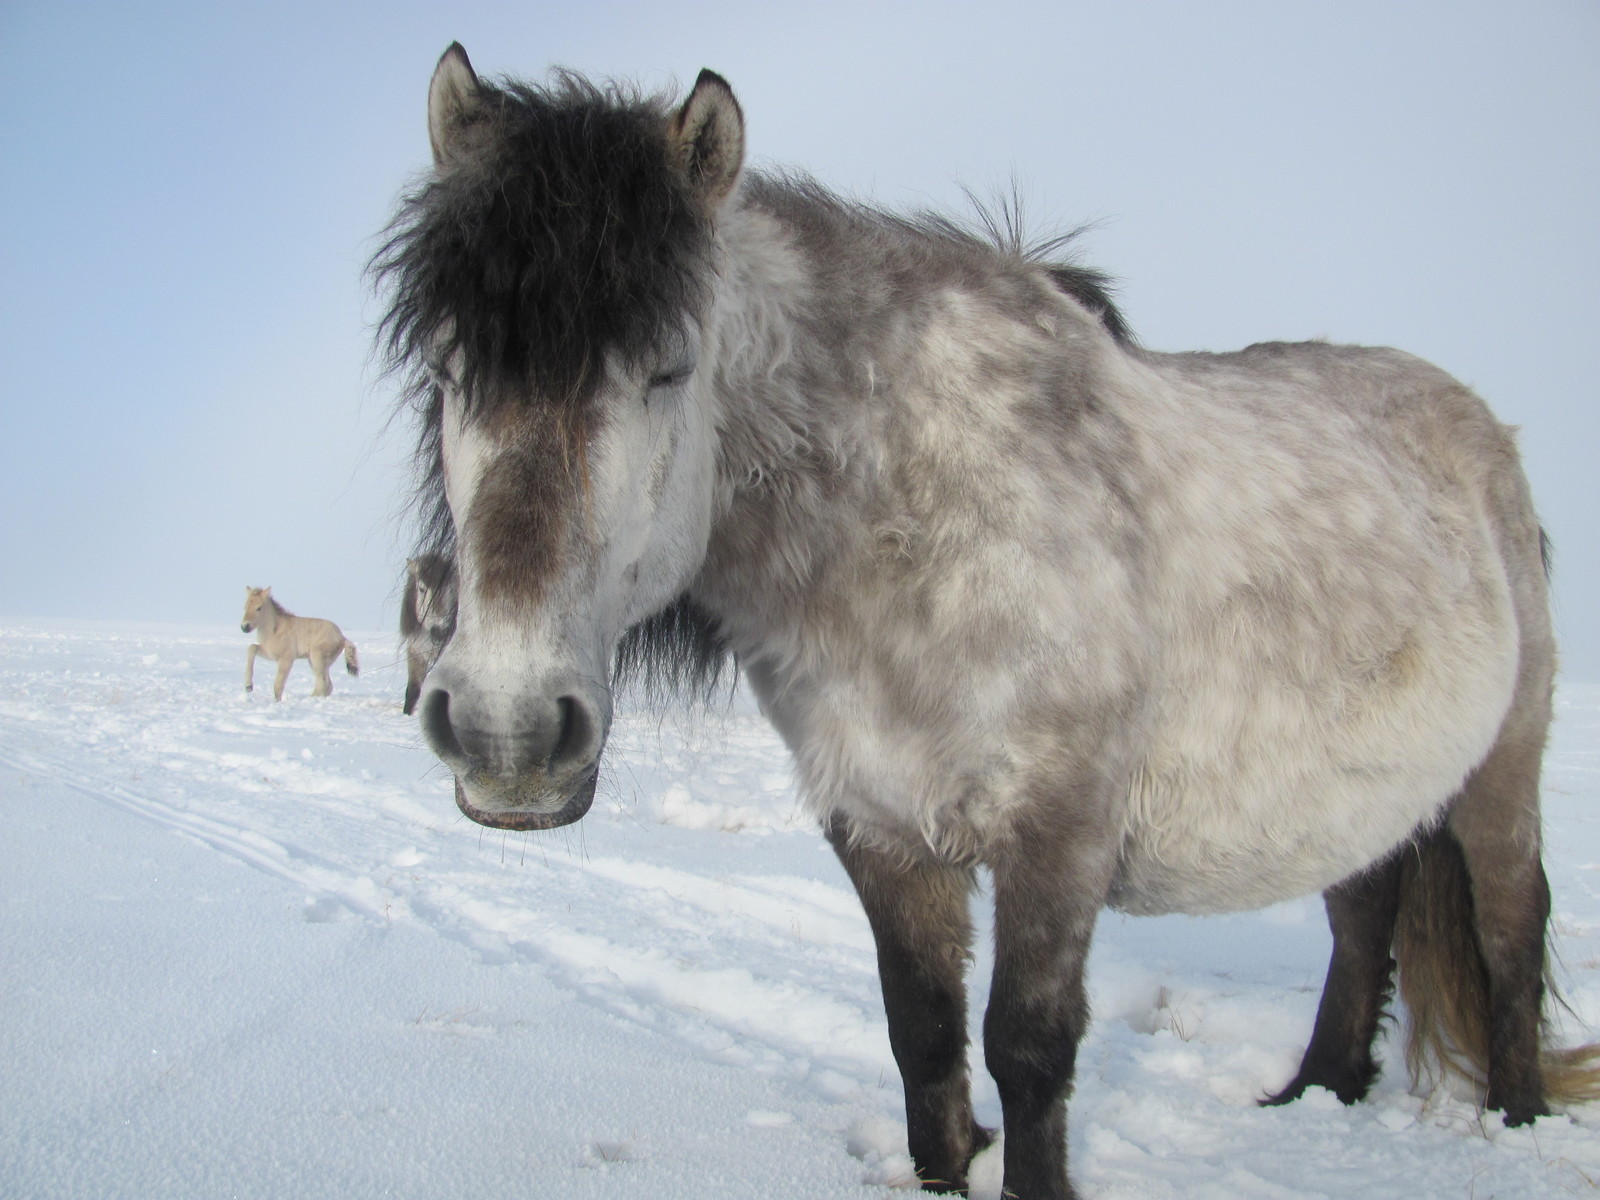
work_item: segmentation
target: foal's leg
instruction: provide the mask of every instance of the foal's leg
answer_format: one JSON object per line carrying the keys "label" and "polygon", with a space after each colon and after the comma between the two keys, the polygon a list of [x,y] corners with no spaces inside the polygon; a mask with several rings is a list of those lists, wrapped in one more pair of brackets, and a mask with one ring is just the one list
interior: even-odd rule
{"label": "foal's leg", "polygon": [[295,660],[292,656],[285,652],[283,657],[277,661],[277,670],[274,682],[274,701],[281,701],[288,676]]}
{"label": "foal's leg", "polygon": [[984,1029],[986,1062],[1001,1095],[1004,1125],[1004,1196],[1030,1200],[1069,1200],[1074,1194],[1066,1174],[1066,1099],[1072,1084],[1078,1044],[1090,1020],[1083,974],[1098,913],[1105,903],[1116,858],[1116,845],[1102,801],[1087,790],[1073,801],[1083,803],[1083,811],[1038,813],[1023,821],[993,860],[996,964]]}
{"label": "foal's leg", "polygon": [[245,689],[247,693],[253,692],[253,676],[255,661],[260,648],[258,644],[252,642],[247,649],[247,660],[245,676]]}
{"label": "foal's leg", "polygon": [[319,649],[312,649],[308,656],[309,662],[314,674],[313,696],[326,696],[331,694],[331,680],[329,672],[329,658]]}
{"label": "foal's leg", "polygon": [[1551,898],[1542,864],[1538,806],[1539,766],[1543,742],[1543,732],[1519,740],[1505,735],[1486,761],[1468,778],[1448,817],[1447,829],[1461,848],[1470,880],[1477,940],[1488,982],[1488,1071],[1486,1107],[1503,1111],[1507,1125],[1522,1125],[1547,1112],[1541,1066],[1540,1029],[1544,995],[1545,941]]}
{"label": "foal's leg", "polygon": [[1333,938],[1333,950],[1312,1036],[1297,1075],[1281,1090],[1262,1102],[1279,1106],[1299,1098],[1309,1086],[1323,1086],[1348,1105],[1363,1098],[1379,1071],[1370,1051],[1390,993],[1394,963],[1390,953],[1400,898],[1401,850],[1323,893]]}
{"label": "foal's leg", "polygon": [[835,815],[825,831],[859,894],[873,931],[892,1048],[905,1089],[909,1148],[925,1191],[964,1193],[971,1157],[991,1139],[973,1120],[966,1057],[967,1039],[964,973],[972,932],[967,903],[973,880],[970,871],[928,860],[907,864],[902,858],[849,842],[844,821]]}

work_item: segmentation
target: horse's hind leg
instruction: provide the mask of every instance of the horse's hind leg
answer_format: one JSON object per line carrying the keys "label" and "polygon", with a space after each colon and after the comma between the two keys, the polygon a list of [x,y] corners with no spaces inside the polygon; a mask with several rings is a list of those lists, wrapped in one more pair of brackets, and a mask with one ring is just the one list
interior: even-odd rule
{"label": "horse's hind leg", "polygon": [[964,1193],[971,1156],[989,1142],[989,1134],[973,1121],[966,1056],[967,1039],[964,973],[972,932],[967,900],[973,883],[971,871],[930,861],[907,863],[901,858],[850,842],[844,821],[836,815],[825,832],[858,891],[873,932],[892,1049],[901,1072],[905,1092],[909,1147],[925,1191]]}
{"label": "horse's hind leg", "polygon": [[1279,1106],[1299,1098],[1309,1086],[1322,1086],[1349,1105],[1363,1098],[1378,1073],[1371,1046],[1390,995],[1394,961],[1389,954],[1399,905],[1402,849],[1323,893],[1333,939],[1333,950],[1312,1036],[1296,1076],[1281,1090],[1262,1102]]}
{"label": "horse's hind leg", "polygon": [[1503,1110],[1507,1125],[1524,1124],[1547,1112],[1541,1064],[1540,1033],[1544,997],[1545,941],[1551,898],[1541,860],[1538,789],[1544,734],[1542,726],[1535,735],[1519,738],[1504,735],[1487,760],[1469,776],[1448,817],[1447,828],[1461,850],[1470,884],[1472,917],[1487,988],[1487,1108]]}
{"label": "horse's hind leg", "polygon": [[1408,1055],[1415,1073],[1434,1065],[1457,1070],[1486,1085],[1485,1106],[1503,1111],[1507,1125],[1522,1125],[1547,1112],[1541,1031],[1544,999],[1545,945],[1550,899],[1541,859],[1539,772],[1550,712],[1548,676],[1534,672],[1524,682],[1487,758],[1470,773],[1448,809],[1444,823],[1424,837],[1405,859],[1400,915],[1395,941],[1402,995],[1411,1016]]}
{"label": "horse's hind leg", "polygon": [[308,656],[314,676],[313,696],[322,697],[331,694],[330,657],[318,650],[312,650]]}

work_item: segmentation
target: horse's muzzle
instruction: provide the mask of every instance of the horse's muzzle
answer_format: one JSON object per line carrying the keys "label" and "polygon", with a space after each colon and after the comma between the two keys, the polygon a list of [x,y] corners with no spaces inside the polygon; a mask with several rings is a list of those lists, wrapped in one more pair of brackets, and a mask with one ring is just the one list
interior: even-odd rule
{"label": "horse's muzzle", "polygon": [[254,626],[250,623],[246,622],[241,624],[241,631],[247,634],[252,632]]}
{"label": "horse's muzzle", "polygon": [[492,828],[523,831],[552,829],[574,823],[585,816],[592,804],[598,773],[591,772],[575,793],[569,796],[563,804],[551,811],[509,808],[491,810],[479,807],[468,798],[468,791],[458,776],[455,782],[455,799],[461,812],[476,823]]}
{"label": "horse's muzzle", "polygon": [[578,691],[563,689],[556,699],[527,697],[497,713],[486,710],[470,688],[451,690],[447,671],[443,682],[432,681],[419,706],[421,728],[432,749],[456,776],[456,802],[464,816],[491,828],[522,830],[553,829],[579,820],[591,807],[596,785],[599,759],[609,722],[609,704]]}

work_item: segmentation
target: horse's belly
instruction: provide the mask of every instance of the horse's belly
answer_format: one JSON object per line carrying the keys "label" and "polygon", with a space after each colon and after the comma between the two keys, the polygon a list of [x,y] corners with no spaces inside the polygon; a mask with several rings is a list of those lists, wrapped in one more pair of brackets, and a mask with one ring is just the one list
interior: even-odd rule
{"label": "horse's belly", "polygon": [[[1112,907],[1142,916],[1178,912],[1197,914],[1250,910],[1324,890],[1382,857],[1433,816],[1450,794],[1449,786],[1426,793],[1410,789],[1388,796],[1366,789],[1355,795],[1336,792],[1310,797],[1306,812],[1285,812],[1270,823],[1235,821],[1219,815],[1201,832],[1176,822],[1131,834],[1125,842],[1109,901]],[[1204,795],[1189,795],[1185,803],[1217,814],[1221,808]]]}
{"label": "horse's belly", "polygon": [[1360,716],[1319,722],[1310,708],[1261,718],[1267,733],[1221,755],[1198,746],[1186,753],[1181,736],[1162,742],[1129,787],[1121,860],[1110,900],[1114,907],[1134,913],[1206,913],[1254,909],[1325,889],[1374,863],[1439,814],[1493,745],[1512,698],[1515,655],[1453,680],[1460,690],[1428,689],[1398,699],[1369,696]]}

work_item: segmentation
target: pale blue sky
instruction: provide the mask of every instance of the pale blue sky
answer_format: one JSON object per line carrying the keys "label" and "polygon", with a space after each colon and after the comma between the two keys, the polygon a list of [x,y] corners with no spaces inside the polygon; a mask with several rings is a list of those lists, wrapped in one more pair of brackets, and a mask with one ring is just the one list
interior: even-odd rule
{"label": "pale blue sky", "polygon": [[427,164],[423,98],[436,56],[458,38],[484,73],[537,74],[553,63],[665,85],[710,66],[730,79],[745,108],[754,160],[803,166],[833,186],[896,206],[958,206],[962,183],[984,192],[1016,175],[1044,224],[1100,223],[1084,242],[1087,259],[1117,276],[1133,327],[1155,349],[1231,349],[1260,339],[1316,337],[1397,345],[1431,359],[1478,388],[1522,434],[1529,475],[1558,552],[1557,602],[1569,677],[1600,682],[1600,562],[1600,3],[1566,2],[799,4],[77,3],[7,0],[0,20],[0,615],[236,621],[244,583],[270,583],[291,607],[357,628],[388,627],[407,538],[395,525],[406,437],[382,432],[389,402],[369,366],[370,301],[360,271],[404,181]]}

